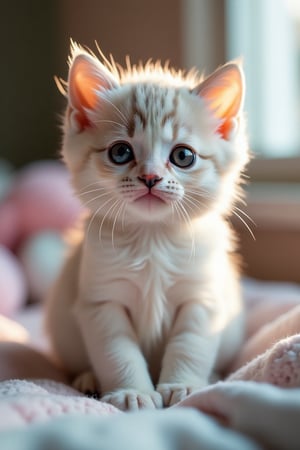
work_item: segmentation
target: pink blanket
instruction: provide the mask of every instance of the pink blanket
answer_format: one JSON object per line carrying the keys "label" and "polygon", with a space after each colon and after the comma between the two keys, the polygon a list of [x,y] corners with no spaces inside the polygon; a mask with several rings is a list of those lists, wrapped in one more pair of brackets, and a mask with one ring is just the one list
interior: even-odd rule
{"label": "pink blanket", "polygon": [[104,417],[120,412],[111,405],[86,397],[65,384],[49,380],[17,380],[2,381],[0,384],[0,430],[10,429],[38,422],[44,422],[52,418],[71,414],[92,415]]}
{"label": "pink blanket", "polygon": [[[240,438],[235,432],[244,434],[238,447],[227,447],[233,449],[259,448],[278,433],[286,437],[278,445],[270,444],[270,449],[299,448],[300,434],[300,287],[295,285],[262,283],[247,280],[245,284],[245,295],[247,300],[248,318],[247,339],[238,356],[226,381],[215,385],[191,396],[180,405],[196,407],[212,415],[213,420],[206,415],[200,419],[208,426],[217,427],[219,437],[223,437],[224,429],[220,422],[230,428],[233,435],[227,433],[221,440],[223,447],[214,441],[214,445],[200,448],[226,449],[225,442]],[[45,430],[50,423],[56,418],[79,416],[104,418],[110,417],[109,423],[120,417],[116,423],[122,424],[124,414],[109,405],[91,398],[87,398],[68,386],[53,375],[52,380],[29,380],[25,372],[19,376],[28,380],[9,380],[0,382],[0,448],[6,448],[1,446],[1,438],[8,433],[35,425],[43,428],[32,429],[33,436],[39,430]],[[162,444],[158,442],[148,449],[185,449],[198,447],[178,446],[173,437],[181,428],[183,435],[189,429],[189,434],[194,435],[181,412],[172,416],[175,428],[178,420],[178,428],[173,431],[169,428],[169,438]],[[17,320],[23,324],[34,337],[33,344],[40,342],[39,332],[33,332],[27,315]],[[121,443],[112,436],[111,441],[116,446],[106,447],[115,450],[136,448],[132,444],[127,446],[126,442]],[[199,434],[195,429],[195,437],[198,446],[202,443],[201,439],[208,439],[204,432]],[[157,425],[155,417],[161,417],[157,410],[152,419],[156,425],[153,429],[149,429],[149,440]],[[129,421],[128,426],[131,434],[137,432],[133,423]],[[4,340],[5,332],[0,322],[0,339]],[[238,411],[242,419],[237,421],[234,411]],[[295,425],[291,419],[294,413],[297,418]],[[29,448],[35,449],[34,444],[32,440]],[[68,436],[64,436],[64,442],[68,442]],[[242,403],[235,400],[243,397]],[[33,321],[36,325],[38,314]],[[275,430],[270,432],[271,424]],[[299,399],[295,407],[295,398]],[[17,444],[12,449],[18,450]],[[272,388],[270,384],[278,386]],[[167,417],[170,412],[165,411]],[[286,419],[285,412],[289,414]]]}

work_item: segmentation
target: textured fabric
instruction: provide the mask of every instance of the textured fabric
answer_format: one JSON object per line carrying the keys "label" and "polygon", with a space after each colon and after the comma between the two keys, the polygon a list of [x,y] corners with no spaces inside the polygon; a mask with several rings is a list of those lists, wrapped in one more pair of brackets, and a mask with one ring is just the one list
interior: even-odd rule
{"label": "textured fabric", "polygon": [[34,381],[18,380],[8,380],[0,383],[0,430],[24,426],[37,422],[43,422],[55,417],[72,414],[89,415],[95,415],[103,417],[120,412],[111,405],[88,398],[66,385],[49,380]]}
{"label": "textured fabric", "polygon": [[[0,433],[0,448],[6,450],[44,450],[48,449],[73,450],[208,450],[295,450],[299,448],[300,436],[299,422],[300,412],[300,389],[282,389],[266,384],[243,381],[237,382],[221,382],[195,393],[177,406],[164,411],[151,411],[123,414],[116,414],[113,408],[91,399],[85,399],[75,391],[57,383],[21,382],[17,380],[0,383],[1,392],[0,403],[1,407],[0,414],[2,429]],[[204,410],[208,415],[191,409]]]}
{"label": "textured fabric", "polygon": [[198,408],[219,419],[228,427],[252,438],[267,450],[299,450],[300,446],[300,389],[283,389],[264,383],[259,383],[248,381],[235,381],[233,382],[220,382],[194,394],[181,402],[181,406]]}
{"label": "textured fabric", "polygon": [[243,366],[228,377],[227,380],[231,381],[236,380],[250,380],[260,382],[267,382],[278,386],[287,388],[300,387],[300,333],[281,340],[280,340],[270,348]]}
{"label": "textured fabric", "polygon": [[[180,405],[197,408],[211,415],[216,421],[209,417],[177,406],[166,411],[159,411],[124,414],[108,404],[86,397],[63,383],[49,380],[11,380],[0,382],[0,448],[7,450],[41,450],[53,448],[64,450],[138,450],[186,450],[201,449],[244,450],[268,448],[274,450],[291,450],[299,448],[300,436],[300,290],[298,286],[271,284],[250,281],[246,287],[247,313],[247,339],[235,361],[227,381],[213,385],[194,394]],[[38,359],[32,354],[32,369]],[[218,421],[226,424],[226,429],[219,425]],[[11,367],[19,361],[11,360]],[[21,367],[15,367],[17,373]]]}
{"label": "textured fabric", "polygon": [[124,450],[256,450],[263,449],[245,436],[222,427],[208,417],[195,411],[179,408],[162,411],[147,411],[135,413],[115,415],[108,419],[101,419],[90,416],[67,416],[59,420],[55,419],[43,424],[35,424],[26,428],[0,433],[0,448],[4,450]]}

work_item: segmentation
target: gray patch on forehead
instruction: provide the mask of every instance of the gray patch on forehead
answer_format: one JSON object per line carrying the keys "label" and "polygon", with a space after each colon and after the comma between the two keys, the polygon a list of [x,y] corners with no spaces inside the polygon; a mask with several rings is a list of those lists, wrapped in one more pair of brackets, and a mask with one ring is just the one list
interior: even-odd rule
{"label": "gray patch on forehead", "polygon": [[144,131],[147,126],[151,127],[158,126],[164,126],[167,120],[175,117],[175,115],[178,103],[178,93],[176,90],[152,84],[140,84],[133,88],[131,99],[131,109],[127,128],[129,137],[133,137],[135,133],[138,124]]}

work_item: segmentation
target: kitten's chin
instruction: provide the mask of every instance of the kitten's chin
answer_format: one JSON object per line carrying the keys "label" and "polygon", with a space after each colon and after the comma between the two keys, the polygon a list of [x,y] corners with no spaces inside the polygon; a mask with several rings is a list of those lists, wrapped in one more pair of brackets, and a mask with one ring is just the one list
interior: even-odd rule
{"label": "kitten's chin", "polygon": [[133,201],[130,205],[136,214],[141,217],[146,221],[155,221],[160,219],[168,213],[169,209],[167,203],[163,200],[157,196],[152,194],[147,194],[140,197]]}
{"label": "kitten's chin", "polygon": [[140,197],[133,202],[138,206],[142,208],[144,208],[150,211],[153,211],[153,209],[161,207],[167,204],[162,199],[155,195],[148,193],[147,194]]}

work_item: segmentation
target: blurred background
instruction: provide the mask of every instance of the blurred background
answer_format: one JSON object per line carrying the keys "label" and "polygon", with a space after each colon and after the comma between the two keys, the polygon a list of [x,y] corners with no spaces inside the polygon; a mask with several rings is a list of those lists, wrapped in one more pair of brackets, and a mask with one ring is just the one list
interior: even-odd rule
{"label": "blurred background", "polygon": [[255,157],[251,163],[248,172],[251,182],[248,187],[247,207],[241,207],[252,218],[256,225],[241,213],[243,219],[253,231],[256,241],[241,221],[232,220],[240,235],[240,245],[245,261],[243,268],[246,274],[260,279],[300,281],[300,0],[55,0],[43,2],[36,0],[12,0],[1,5],[0,27],[2,54],[0,81],[2,87],[0,109],[1,157],[11,162],[15,168],[21,168],[33,161],[58,159],[61,136],[58,125],[66,103],[54,84],[54,74],[67,79],[67,60],[71,38],[96,52],[95,39],[106,55],[112,54],[121,65],[125,63],[125,55],[130,55],[132,63],[150,59],[170,60],[172,66],[189,69],[194,66],[207,74],[231,58],[243,57],[247,84],[246,108],[249,125],[249,137],[252,151]]}

